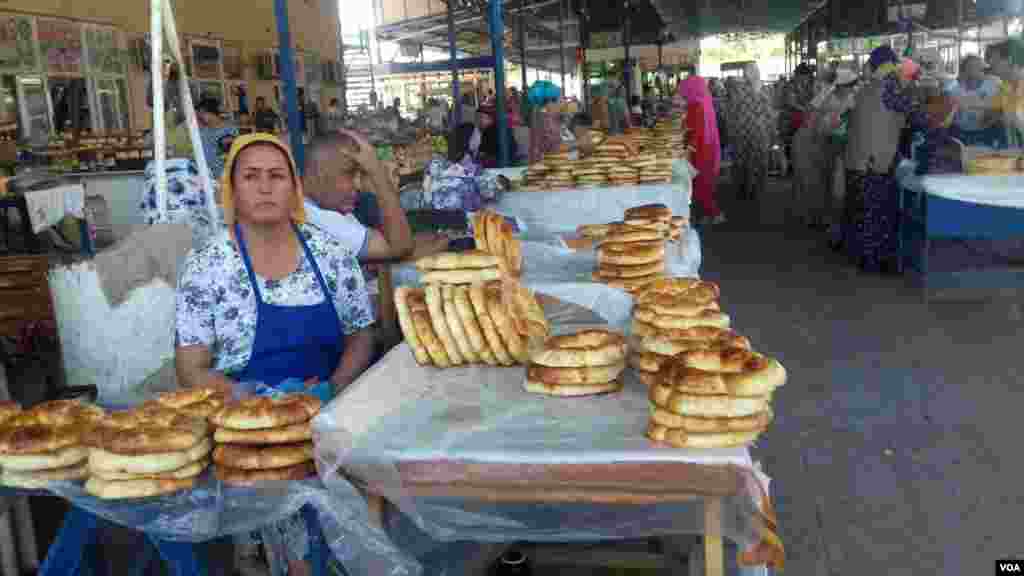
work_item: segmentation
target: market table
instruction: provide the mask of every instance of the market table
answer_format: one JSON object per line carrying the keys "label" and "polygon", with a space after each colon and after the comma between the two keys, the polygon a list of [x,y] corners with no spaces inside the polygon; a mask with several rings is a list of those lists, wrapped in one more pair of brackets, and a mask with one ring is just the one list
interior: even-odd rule
{"label": "market table", "polygon": [[901,225],[900,230],[900,251],[903,267],[916,273],[925,290],[951,288],[1011,288],[1024,286],[1024,270],[1009,263],[1000,267],[973,267],[952,271],[936,272],[928,258],[933,241],[939,239],[998,240],[1024,236],[1024,175],[1010,175],[1002,176],[949,174],[920,176],[914,173],[915,164],[905,161],[899,169]]}
{"label": "market table", "polygon": [[[314,421],[319,468],[327,490],[348,495],[353,483],[370,494],[370,514],[383,524],[381,499],[385,499],[437,541],[568,541],[640,538],[666,534],[704,533],[708,575],[724,573],[723,538],[728,537],[747,549],[762,542],[774,528],[767,497],[768,483],[745,447],[711,450],[682,450],[654,444],[644,436],[649,412],[646,387],[627,369],[623,392],[602,396],[563,399],[532,395],[522,391],[523,368],[467,367],[439,370],[417,365],[407,344],[397,346],[323,410]],[[603,324],[603,319],[580,307],[543,295],[540,299],[555,333]]]}

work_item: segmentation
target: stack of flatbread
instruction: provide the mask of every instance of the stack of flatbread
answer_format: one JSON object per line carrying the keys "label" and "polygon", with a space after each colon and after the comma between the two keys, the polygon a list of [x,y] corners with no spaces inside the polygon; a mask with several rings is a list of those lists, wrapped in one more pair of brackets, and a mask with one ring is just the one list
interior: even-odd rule
{"label": "stack of flatbread", "polygon": [[87,475],[85,463],[90,452],[85,444],[93,428],[104,416],[103,410],[95,406],[71,400],[62,400],[42,403],[24,412],[15,402],[4,402],[0,407],[0,466],[3,470],[0,483],[9,486],[30,489],[42,488],[51,481],[83,480]]}
{"label": "stack of flatbread", "polygon": [[634,293],[653,281],[664,276],[665,264],[665,233],[657,230],[626,225],[611,228],[597,247],[597,267],[592,275],[594,280],[630,293]]}
{"label": "stack of flatbread", "polygon": [[542,308],[533,293],[514,280],[490,282],[468,286],[428,285],[421,289],[401,287],[395,289],[395,302],[401,328],[418,363],[443,368],[476,363],[506,366],[527,362],[530,345],[543,340],[549,334],[549,327]]}
{"label": "stack of flatbread", "polygon": [[420,258],[416,262],[416,266],[420,273],[422,282],[426,284],[438,284],[457,285],[479,283],[501,278],[502,274],[498,264],[502,261],[499,257],[482,250],[471,250],[463,252],[444,252]]}
{"label": "stack of flatbread", "polygon": [[209,463],[209,454],[212,448],[209,423],[204,419],[192,417],[156,402],[149,402],[131,410],[111,413],[96,426],[90,436],[91,447],[88,464],[89,477],[85,485],[85,491],[101,499],[127,499],[152,497],[192,488]]}
{"label": "stack of flatbread", "polygon": [[626,342],[621,334],[601,329],[589,329],[577,333],[548,338],[541,347],[531,354],[524,385],[526,391],[541,394],[557,396],[579,396],[599,394],[619,391],[622,387],[621,374],[625,370]]}
{"label": "stack of flatbread", "polygon": [[[684,278],[668,278],[653,283],[645,290],[635,295],[633,334],[630,343],[630,364],[644,384],[652,385],[664,363],[674,356],[698,347],[750,347],[749,341],[726,328],[719,326],[692,325],[676,319],[681,315],[688,314],[692,317],[701,311],[719,311],[719,289],[716,283]],[[663,324],[679,324],[677,328],[661,328],[637,319],[638,315],[648,320],[664,312],[666,318]]]}
{"label": "stack of flatbread", "polygon": [[[520,240],[513,235],[514,229],[511,223],[502,216],[490,210],[482,210],[472,215],[471,220],[476,249],[497,257],[497,267],[504,276],[519,277],[522,271],[522,250]],[[498,278],[480,278],[467,282],[456,282],[460,284],[489,281]],[[430,282],[425,277],[423,282]]]}
{"label": "stack of flatbread", "polygon": [[312,439],[311,420],[319,411],[321,404],[318,398],[305,394],[291,394],[280,398],[252,397],[224,407],[210,419],[217,426],[214,436],[216,447],[213,452],[214,470],[218,479],[226,484],[237,485],[249,485],[272,481],[300,480],[316,474]]}
{"label": "stack of flatbread", "polygon": [[719,342],[717,347],[700,348],[683,351],[664,362],[649,392],[652,412],[646,435],[654,440],[683,448],[717,448],[751,444],[768,427],[773,417],[771,401],[774,390],[786,382],[786,371],[778,361],[743,347],[738,347]]}
{"label": "stack of flatbread", "polygon": [[631,335],[640,338],[656,335],[664,331],[706,326],[721,328],[730,328],[730,317],[721,311],[718,300],[719,296],[718,286],[713,283],[687,278],[663,278],[650,283],[643,289],[635,293]]}

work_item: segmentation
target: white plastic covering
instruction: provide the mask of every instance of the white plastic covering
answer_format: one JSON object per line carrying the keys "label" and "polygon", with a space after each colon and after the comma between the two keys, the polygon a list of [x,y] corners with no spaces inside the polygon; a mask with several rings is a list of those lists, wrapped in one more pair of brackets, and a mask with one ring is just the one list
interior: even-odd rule
{"label": "white plastic covering", "polygon": [[687,161],[679,159],[673,162],[673,180],[671,184],[583,188],[575,189],[517,191],[503,194],[494,209],[501,214],[520,218],[528,227],[527,239],[532,239],[535,234],[549,234],[575,231],[579,225],[600,224],[622,220],[625,209],[644,204],[661,203],[671,208],[675,215],[689,217],[692,188],[693,169]]}
{"label": "white plastic covering", "polygon": [[930,194],[950,200],[997,207],[1024,209],[1024,175],[928,175],[920,178],[913,176],[903,180],[905,185],[917,190],[923,190]]}
{"label": "white plastic covering", "polygon": [[134,289],[126,300],[118,306],[112,307],[103,291],[95,268],[90,261],[54,268],[49,271],[49,281],[61,343],[65,373],[69,385],[98,385],[100,403],[132,404],[143,400],[137,396],[139,384],[162,367],[166,361],[174,358],[175,289],[159,279]]}
{"label": "white plastic covering", "polygon": [[[320,475],[330,493],[349,494],[351,478],[392,502],[427,535],[419,551],[459,540],[486,542],[622,539],[703,532],[703,508],[700,502],[619,505],[572,502],[561,504],[515,504],[479,502],[463,498],[417,497],[404,480],[411,464],[441,483],[465,481],[448,475],[443,462],[473,465],[520,464],[541,467],[552,464],[687,463],[734,467],[747,479],[742,490],[724,500],[723,534],[745,547],[759,538],[753,520],[757,495],[750,482],[766,484],[746,449],[682,450],[656,445],[644,437],[649,414],[646,387],[627,369],[623,392],[608,395],[563,399],[529,394],[522,389],[525,368],[465,367],[443,370],[418,366],[405,343],[394,349],[324,409],[314,422]],[[545,299],[545,310],[555,333],[602,323],[588,309]],[[613,479],[578,477],[565,489],[616,489]]]}

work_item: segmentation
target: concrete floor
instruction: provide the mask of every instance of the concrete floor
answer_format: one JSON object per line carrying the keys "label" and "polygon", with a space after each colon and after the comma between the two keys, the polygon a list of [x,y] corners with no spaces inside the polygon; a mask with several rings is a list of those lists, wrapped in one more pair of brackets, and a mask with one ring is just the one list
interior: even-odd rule
{"label": "concrete floor", "polygon": [[789,382],[774,398],[776,421],[752,452],[775,482],[773,488],[788,559],[788,575],[905,574],[989,574],[996,559],[1024,556],[1020,519],[1024,513],[1024,460],[1020,456],[1020,413],[1024,395],[1019,379],[1024,370],[1018,300],[923,303],[920,292],[902,278],[862,274],[824,246],[823,235],[777,224],[786,189],[777,183],[759,204],[723,198],[730,222],[703,232],[703,276],[721,283],[723,308],[732,315],[735,328],[752,339],[757,350],[779,358],[789,371]]}

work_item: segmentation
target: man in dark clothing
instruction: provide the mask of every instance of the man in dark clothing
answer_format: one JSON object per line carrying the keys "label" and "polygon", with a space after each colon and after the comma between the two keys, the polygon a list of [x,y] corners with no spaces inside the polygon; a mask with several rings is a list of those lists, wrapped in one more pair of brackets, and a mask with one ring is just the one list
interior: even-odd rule
{"label": "man in dark clothing", "polygon": [[265,98],[258,96],[255,100],[255,109],[253,117],[253,121],[256,131],[261,132],[267,132],[272,133],[277,131],[278,127],[279,119],[276,113],[266,106]]}

